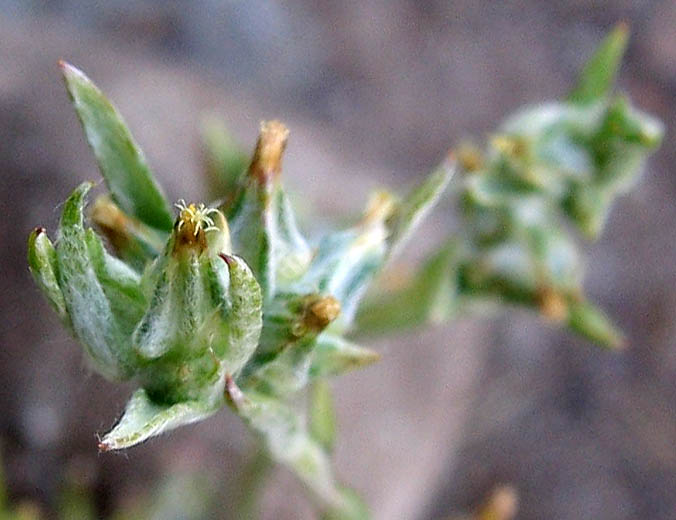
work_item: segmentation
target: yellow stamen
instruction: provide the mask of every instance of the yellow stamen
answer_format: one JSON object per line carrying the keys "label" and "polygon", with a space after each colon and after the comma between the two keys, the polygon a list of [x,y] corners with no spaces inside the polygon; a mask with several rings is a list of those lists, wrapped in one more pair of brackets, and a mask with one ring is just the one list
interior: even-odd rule
{"label": "yellow stamen", "polygon": [[214,225],[214,220],[209,216],[218,212],[216,208],[208,208],[203,204],[196,205],[193,203],[186,205],[185,201],[181,199],[174,205],[180,210],[177,230],[182,231],[184,227],[187,233],[191,232],[196,237],[202,231],[209,231],[218,229]]}

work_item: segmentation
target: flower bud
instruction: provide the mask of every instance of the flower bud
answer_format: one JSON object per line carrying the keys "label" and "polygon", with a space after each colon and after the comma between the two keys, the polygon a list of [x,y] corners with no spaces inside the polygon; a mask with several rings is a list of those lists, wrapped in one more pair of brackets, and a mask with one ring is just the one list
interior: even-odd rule
{"label": "flower bud", "polygon": [[153,400],[172,403],[190,399],[211,398],[214,385],[222,387],[224,374],[237,374],[256,347],[261,326],[261,303],[260,290],[250,270],[242,260],[230,254],[229,232],[224,218],[218,210],[181,202],[177,205],[180,211],[163,255],[157,258],[148,275],[154,282],[149,299],[149,307],[136,327],[131,338],[133,348],[142,360],[140,374],[141,382]]}

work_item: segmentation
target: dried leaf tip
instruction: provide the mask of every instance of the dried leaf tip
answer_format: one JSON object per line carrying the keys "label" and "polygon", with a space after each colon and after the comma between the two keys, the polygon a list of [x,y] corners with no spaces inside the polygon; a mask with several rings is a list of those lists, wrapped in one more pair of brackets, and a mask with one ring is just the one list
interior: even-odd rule
{"label": "dried leaf tip", "polygon": [[73,76],[85,77],[84,73],[76,67],[66,61],[62,59],[57,60],[57,65],[60,69],[62,73],[65,77]]}
{"label": "dried leaf tip", "polygon": [[[484,166],[484,158],[481,149],[473,143],[469,141],[462,141],[456,150],[458,161],[463,171],[471,173],[478,171]],[[454,158],[452,151],[447,158],[447,162],[452,162]]]}
{"label": "dried leaf tip", "polygon": [[228,403],[236,409],[239,409],[245,402],[246,398],[243,393],[237,385],[231,375],[227,373],[226,377],[225,388],[225,397]]}
{"label": "dried leaf tip", "polygon": [[235,261],[232,256],[222,253],[220,253],[219,256],[227,265],[228,267],[232,267],[235,263]]}
{"label": "dried leaf tip", "polygon": [[382,190],[372,193],[367,204],[362,221],[362,225],[366,227],[373,224],[386,221],[395,211],[397,202],[394,196],[386,191]]}
{"label": "dried leaf tip", "polygon": [[546,287],[539,290],[536,297],[538,306],[542,315],[553,322],[559,323],[565,321],[568,317],[569,312],[567,300],[562,294],[551,288]]}
{"label": "dried leaf tip", "polygon": [[279,175],[281,171],[281,158],[286,146],[289,132],[286,126],[277,120],[261,122],[260,131],[253,158],[249,170],[249,175],[254,176],[262,182],[266,181],[271,177]]}
{"label": "dried leaf tip", "polygon": [[516,517],[518,510],[518,495],[516,491],[512,486],[506,485],[502,485],[495,489],[482,507],[476,516],[476,520],[511,520]]}
{"label": "dried leaf tip", "polygon": [[113,246],[118,250],[124,247],[129,239],[129,229],[133,226],[132,219],[121,210],[110,198],[103,196],[96,199],[91,210],[90,216],[92,220],[108,238]]}
{"label": "dried leaf tip", "polygon": [[622,33],[623,37],[628,37],[630,32],[630,26],[628,22],[623,20],[619,22],[614,26],[613,31],[617,31],[618,33]]}
{"label": "dried leaf tip", "polygon": [[320,298],[312,303],[308,307],[308,311],[305,316],[304,321],[309,328],[320,331],[327,327],[330,323],[336,319],[340,313],[341,309],[340,302],[334,297],[329,295]]}

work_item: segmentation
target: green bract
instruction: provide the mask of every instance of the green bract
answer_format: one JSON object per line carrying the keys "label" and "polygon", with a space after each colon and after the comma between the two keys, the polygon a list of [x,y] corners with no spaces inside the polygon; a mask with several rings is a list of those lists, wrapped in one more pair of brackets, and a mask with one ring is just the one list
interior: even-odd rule
{"label": "green bract", "polygon": [[[94,369],[109,379],[135,379],[139,385],[117,425],[99,440],[102,451],[126,448],[181,425],[204,419],[227,404],[260,435],[273,458],[289,465],[310,488],[326,513],[335,517],[359,518],[366,513],[360,501],[334,482],[329,462],[333,421],[315,415],[311,427],[292,403],[294,395],[311,382],[374,362],[379,356],[342,337],[351,327],[358,303],[374,276],[439,197],[453,173],[453,163],[446,162],[406,198],[400,200],[388,193],[377,193],[355,227],[327,235],[312,248],[297,228],[294,214],[281,183],[281,160],[289,131],[278,121],[264,122],[249,168],[243,171],[240,153],[220,155],[212,162],[228,192],[220,194],[222,203],[212,206],[178,203],[175,217],[119,113],[84,74],[68,64],[61,63],[66,85],[110,193],[95,200],[89,215],[116,254],[111,254],[98,233],[86,225],[86,198],[92,184],[82,183],[65,203],[56,242],[53,246],[43,229],[36,229],[29,238],[29,265],[35,279],[63,321],[85,347]],[[325,392],[312,409],[331,410],[326,387]],[[210,146],[221,146],[225,135],[211,129]]]}

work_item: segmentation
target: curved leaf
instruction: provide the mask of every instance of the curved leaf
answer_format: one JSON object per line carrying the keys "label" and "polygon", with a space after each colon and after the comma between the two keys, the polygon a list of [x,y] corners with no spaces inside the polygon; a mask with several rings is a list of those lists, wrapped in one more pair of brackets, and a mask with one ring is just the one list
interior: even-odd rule
{"label": "curved leaf", "polygon": [[132,353],[129,347],[128,337],[123,331],[100,282],[86,242],[86,234],[83,224],[83,209],[86,194],[91,187],[91,183],[82,183],[66,202],[62,214],[56,251],[58,263],[58,280],[73,327],[73,331],[87,349],[97,369],[104,375],[111,378],[127,378],[133,373],[132,362]]}
{"label": "curved leaf", "polygon": [[153,437],[178,427],[205,419],[217,411],[215,407],[204,402],[192,401],[184,402],[172,405],[162,405],[152,402],[143,389],[139,389],[132,396],[127,405],[123,416],[115,427],[99,441],[99,449],[102,451],[117,450],[131,447]]}
{"label": "curved leaf", "polygon": [[36,283],[48,300],[51,305],[57,313],[59,317],[65,324],[70,325],[70,319],[67,312],[66,305],[61,289],[58,284],[58,266],[57,262],[56,251],[43,228],[37,228],[29,234],[28,249],[28,259],[29,269]]}

